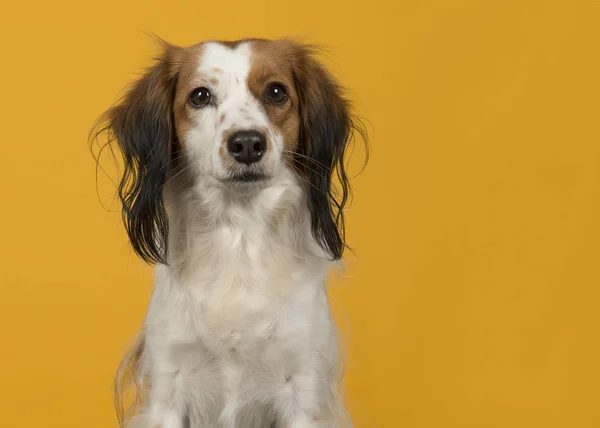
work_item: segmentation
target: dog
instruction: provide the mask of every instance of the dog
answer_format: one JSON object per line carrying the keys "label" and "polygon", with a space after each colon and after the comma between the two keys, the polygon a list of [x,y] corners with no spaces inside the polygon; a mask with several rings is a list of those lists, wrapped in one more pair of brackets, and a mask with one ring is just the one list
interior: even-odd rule
{"label": "dog", "polygon": [[[246,39],[233,42],[209,41],[183,48],[161,41],[161,53],[145,73],[114,106],[105,112],[92,130],[91,141],[97,141],[101,134],[121,151],[123,168],[117,188],[124,222],[132,248],[145,261],[155,266],[155,283],[144,324],[134,345],[117,372],[115,396],[121,426],[152,428],[305,428],[351,426],[338,388],[341,376],[335,327],[331,319],[325,286],[328,270],[340,260],[346,247],[343,211],[351,192],[346,166],[348,148],[359,134],[366,143],[364,127],[354,114],[341,86],[318,60],[316,48],[291,40]],[[133,407],[127,410],[125,405],[131,385],[137,390]]]}

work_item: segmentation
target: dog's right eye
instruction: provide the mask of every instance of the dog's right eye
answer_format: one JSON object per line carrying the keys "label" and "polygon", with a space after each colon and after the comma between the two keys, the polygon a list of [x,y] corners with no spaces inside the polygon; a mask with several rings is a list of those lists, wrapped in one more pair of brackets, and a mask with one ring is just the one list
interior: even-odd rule
{"label": "dog's right eye", "polygon": [[206,107],[210,103],[212,98],[209,90],[205,87],[200,87],[193,90],[190,95],[189,100],[190,104],[196,108]]}

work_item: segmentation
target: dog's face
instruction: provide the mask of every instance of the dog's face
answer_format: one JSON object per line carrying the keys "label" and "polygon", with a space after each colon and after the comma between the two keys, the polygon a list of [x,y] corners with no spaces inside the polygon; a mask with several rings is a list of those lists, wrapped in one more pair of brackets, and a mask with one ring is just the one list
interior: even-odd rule
{"label": "dog's face", "polygon": [[275,176],[296,151],[298,144],[300,119],[299,114],[299,97],[295,87],[292,46],[283,42],[252,41],[226,45],[215,42],[209,42],[178,52],[179,76],[176,87],[173,105],[175,132],[194,172],[201,176],[211,176],[218,180],[235,184],[264,181]]}
{"label": "dog's face", "polygon": [[[341,257],[344,247],[343,207],[350,192],[344,166],[344,153],[354,130],[362,130],[352,118],[347,101],[341,95],[341,88],[323,66],[314,57],[312,49],[288,40],[249,39],[235,42],[207,42],[185,48],[164,44],[162,56],[129,91],[118,105],[106,112],[95,135],[108,130],[110,141],[116,141],[124,159],[124,172],[119,185],[119,195],[123,205],[123,217],[133,248],[147,262],[167,262],[168,223],[163,200],[163,189],[171,179],[184,176],[187,184],[201,183],[234,190],[259,190],[272,184],[282,172],[293,173],[304,188],[314,238],[333,259]],[[336,170],[340,188],[332,187],[332,175]]]}

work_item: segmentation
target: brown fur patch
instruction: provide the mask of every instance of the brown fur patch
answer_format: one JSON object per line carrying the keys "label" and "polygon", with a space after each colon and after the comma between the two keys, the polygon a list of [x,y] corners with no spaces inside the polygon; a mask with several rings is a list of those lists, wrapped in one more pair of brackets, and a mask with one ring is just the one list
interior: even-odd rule
{"label": "brown fur patch", "polygon": [[217,42],[231,49],[233,49],[237,48],[238,45],[244,41],[245,40],[237,40],[233,41],[219,41]]}
{"label": "brown fur patch", "polygon": [[219,84],[219,80],[215,78],[211,78],[210,80],[209,78],[209,83],[213,86],[217,86]]}
{"label": "brown fur patch", "polygon": [[188,48],[181,48],[181,52],[179,62],[179,71],[177,89],[173,102],[173,113],[176,132],[180,142],[184,147],[185,143],[184,135],[195,126],[195,115],[198,112],[192,108],[188,102],[191,91],[196,88],[207,84],[199,78],[196,71],[203,51],[202,43]]}
{"label": "brown fur patch", "polygon": [[[252,44],[253,51],[251,67],[248,77],[248,88],[255,98],[262,103],[270,121],[283,138],[285,151],[284,157],[288,157],[297,150],[300,123],[299,112],[300,100],[295,88],[293,71],[296,47],[295,43],[285,40],[268,41],[264,40],[254,40]],[[288,97],[287,101],[283,104],[277,105],[268,102],[265,97],[265,91],[271,83],[279,83],[285,87]]]}

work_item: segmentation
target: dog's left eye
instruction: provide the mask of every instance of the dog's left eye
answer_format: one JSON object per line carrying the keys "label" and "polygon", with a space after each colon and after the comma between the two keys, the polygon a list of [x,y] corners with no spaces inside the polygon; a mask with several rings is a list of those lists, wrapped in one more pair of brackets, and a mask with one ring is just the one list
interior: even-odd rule
{"label": "dog's left eye", "polygon": [[283,86],[279,84],[272,84],[267,87],[265,93],[265,97],[270,103],[277,104],[283,104],[287,99],[287,94]]}

